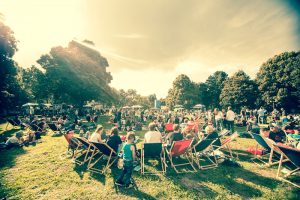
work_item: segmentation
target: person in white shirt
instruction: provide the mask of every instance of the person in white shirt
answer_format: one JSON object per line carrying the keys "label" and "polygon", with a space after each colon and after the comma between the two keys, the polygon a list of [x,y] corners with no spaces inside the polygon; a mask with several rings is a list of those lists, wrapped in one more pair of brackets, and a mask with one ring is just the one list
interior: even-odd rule
{"label": "person in white shirt", "polygon": [[103,127],[102,125],[98,125],[95,131],[96,132],[93,132],[89,139],[90,142],[98,142],[96,143],[102,142],[101,136],[103,131]]}
{"label": "person in white shirt", "polygon": [[232,134],[234,131],[234,127],[235,113],[233,112],[231,107],[229,105],[228,110],[226,114],[226,119],[228,127],[228,130],[230,130]]}
{"label": "person in white shirt", "polygon": [[215,119],[216,129],[218,130],[222,130],[223,128],[223,114],[222,112],[217,109],[219,108],[215,108],[214,111]]}
{"label": "person in white shirt", "polygon": [[144,142],[147,143],[161,143],[162,141],[162,137],[161,133],[155,130],[156,126],[156,124],[154,123],[150,123],[149,126],[149,131],[145,133]]}

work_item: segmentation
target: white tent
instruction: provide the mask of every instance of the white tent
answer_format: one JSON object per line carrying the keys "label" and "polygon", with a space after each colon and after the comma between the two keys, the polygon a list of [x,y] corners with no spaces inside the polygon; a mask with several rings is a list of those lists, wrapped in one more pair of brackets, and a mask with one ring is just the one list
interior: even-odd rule
{"label": "white tent", "polygon": [[195,109],[200,109],[205,107],[205,106],[201,104],[198,104],[193,107]]}
{"label": "white tent", "polygon": [[132,106],[132,108],[141,108],[143,107],[139,105],[136,105]]}
{"label": "white tent", "polygon": [[21,106],[23,107],[30,106],[28,107],[33,106],[38,106],[38,104],[36,103],[27,103]]}

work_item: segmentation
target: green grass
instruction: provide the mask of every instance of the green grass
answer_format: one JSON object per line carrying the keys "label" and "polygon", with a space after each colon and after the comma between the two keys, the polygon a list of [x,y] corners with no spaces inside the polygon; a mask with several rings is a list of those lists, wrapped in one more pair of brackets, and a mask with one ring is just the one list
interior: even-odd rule
{"label": "green grass", "polygon": [[[276,167],[270,168],[259,168],[250,161],[251,156],[243,151],[256,143],[251,138],[240,138],[231,145],[241,154],[239,162],[243,167],[233,167],[222,164],[217,168],[198,172],[193,174],[189,173],[177,175],[169,168],[166,176],[156,175],[141,175],[135,172],[133,176],[138,187],[138,190],[130,189],[129,190],[121,189],[117,190],[113,183],[120,172],[121,171],[115,168],[109,173],[104,176],[99,174],[91,173],[85,170],[85,166],[76,166],[71,160],[67,154],[67,143],[63,137],[51,137],[50,134],[42,138],[42,143],[32,146],[0,152],[0,198],[7,197],[10,199],[299,199],[300,190],[293,187],[285,183],[275,180]],[[14,130],[4,131],[6,124],[0,126],[1,133],[7,136],[11,135],[15,132]],[[113,126],[105,123],[107,117],[103,117],[99,121],[107,128]],[[145,131],[136,133],[141,136],[144,132]]]}

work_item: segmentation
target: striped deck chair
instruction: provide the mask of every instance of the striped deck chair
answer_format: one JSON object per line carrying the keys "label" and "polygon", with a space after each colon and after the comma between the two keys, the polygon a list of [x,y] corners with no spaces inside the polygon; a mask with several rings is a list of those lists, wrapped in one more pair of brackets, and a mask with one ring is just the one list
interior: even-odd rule
{"label": "striped deck chair", "polygon": [[[282,153],[280,159],[279,165],[276,177],[278,179],[286,182],[291,184],[296,187],[300,188],[300,185],[292,182],[289,180],[287,180],[287,176],[288,177],[293,174],[294,174],[300,170],[300,150],[295,148],[293,148],[280,144],[276,144],[279,149],[280,149]],[[288,158],[289,160],[296,168],[284,176],[280,176],[280,174],[284,157]]]}
{"label": "striped deck chair", "polygon": [[[184,171],[187,172],[195,172],[197,171],[195,167],[193,165],[193,158],[191,154],[190,150],[193,140],[194,139],[190,139],[188,140],[174,141],[170,149],[167,149],[166,147],[166,152],[171,164],[171,166],[175,171],[177,173],[183,173],[179,171],[177,167],[182,166],[191,166],[193,170]],[[186,158],[187,162],[176,164],[174,162],[174,157],[180,157],[178,156]]]}

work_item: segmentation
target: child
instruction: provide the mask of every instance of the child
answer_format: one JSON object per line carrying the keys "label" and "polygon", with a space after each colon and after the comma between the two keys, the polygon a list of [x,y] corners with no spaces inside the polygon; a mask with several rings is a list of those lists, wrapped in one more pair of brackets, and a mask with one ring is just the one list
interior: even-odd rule
{"label": "child", "polygon": [[[135,136],[133,132],[129,132],[126,137],[127,141],[122,150],[123,152],[123,159],[124,161],[123,170],[121,174],[118,178],[115,184],[121,186],[125,185],[126,188],[130,188],[132,186],[131,183],[131,178],[134,166],[134,162],[136,159],[135,147],[134,144]],[[124,183],[123,180],[124,176],[125,178]]]}

